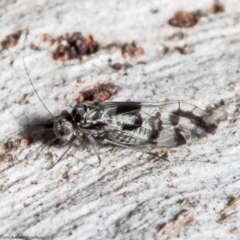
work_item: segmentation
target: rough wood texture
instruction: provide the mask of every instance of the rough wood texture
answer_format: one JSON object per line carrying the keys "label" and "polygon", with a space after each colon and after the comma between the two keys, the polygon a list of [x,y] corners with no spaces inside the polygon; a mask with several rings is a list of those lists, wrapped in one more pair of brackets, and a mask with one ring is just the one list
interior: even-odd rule
{"label": "rough wood texture", "polygon": [[[240,89],[240,4],[238,0],[222,0],[225,11],[213,14],[213,1],[206,0],[192,1],[177,0],[173,1],[99,1],[95,0],[81,1],[74,0],[70,1],[51,0],[23,1],[0,1],[0,40],[5,40],[8,34],[20,33],[18,41],[16,35],[4,42],[1,50],[0,81],[1,137],[2,145],[9,138],[28,137],[33,125],[50,117],[34,93],[26,74],[22,60],[24,56],[28,71],[39,94],[50,111],[56,115],[66,106],[71,107],[81,90],[97,83],[111,82],[120,86],[121,90],[109,100],[162,101],[168,99],[181,99],[209,110],[220,123],[216,134],[194,142],[190,145],[168,150],[169,162],[149,160],[148,156],[126,150],[109,147],[102,148],[100,152],[103,159],[102,165],[98,168],[92,166],[98,163],[90,147],[86,146],[73,148],[67,156],[51,170],[47,170],[49,162],[44,155],[47,151],[48,147],[35,157],[44,144],[40,140],[29,144],[25,141],[14,143],[20,147],[8,151],[1,149],[2,154],[10,154],[14,157],[1,155],[0,170],[0,235],[6,237],[30,237],[54,239],[170,239],[239,239],[240,211],[240,144],[239,94]],[[55,38],[62,34],[81,31],[84,36],[92,35],[100,43],[100,51],[87,58],[63,62],[53,60],[51,53],[53,46],[49,43],[42,40],[43,34],[49,34]],[[184,28],[170,26],[168,22],[178,10],[191,12],[201,10],[202,14],[195,26]],[[120,48],[102,48],[110,43],[130,43],[134,40],[144,50],[144,54],[135,59],[126,60],[122,57]],[[133,66],[126,70],[116,71],[109,65],[127,62]],[[49,151],[53,154],[54,162],[64,149],[52,146]]]}

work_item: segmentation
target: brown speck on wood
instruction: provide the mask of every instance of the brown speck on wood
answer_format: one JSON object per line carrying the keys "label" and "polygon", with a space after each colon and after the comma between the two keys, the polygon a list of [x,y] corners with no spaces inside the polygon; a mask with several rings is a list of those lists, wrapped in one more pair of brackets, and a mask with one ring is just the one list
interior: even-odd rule
{"label": "brown speck on wood", "polygon": [[176,27],[191,27],[195,25],[196,25],[199,20],[200,16],[200,12],[199,11],[193,12],[188,12],[180,11],[175,13],[174,17],[169,20],[169,24]]}
{"label": "brown speck on wood", "polygon": [[11,154],[7,154],[3,155],[0,155],[0,163],[5,163],[9,162],[13,160],[13,158]]}
{"label": "brown speck on wood", "polygon": [[45,158],[48,160],[52,160],[53,156],[52,154],[48,152],[48,153],[45,154]]}
{"label": "brown speck on wood", "polygon": [[119,71],[120,70],[125,70],[132,67],[133,66],[127,63],[116,63],[110,66],[115,70]]}
{"label": "brown speck on wood", "polygon": [[28,138],[24,138],[22,139],[17,139],[9,140],[8,142],[4,143],[3,148],[6,150],[11,150],[15,148],[21,147],[25,147],[29,145],[32,141],[32,139]]}
{"label": "brown speck on wood", "polygon": [[20,145],[21,147],[25,147],[31,144],[32,143],[32,139],[28,138],[24,138],[20,140]]}
{"label": "brown speck on wood", "polygon": [[99,46],[98,42],[94,40],[94,39],[91,35],[87,37],[83,36],[81,32],[75,32],[70,35],[68,34],[64,35],[66,36],[61,36],[57,38],[56,43],[57,41],[57,46],[55,51],[53,53],[53,58],[56,60],[65,61],[73,59],[82,59],[83,56],[90,55],[97,52],[99,48]]}
{"label": "brown speck on wood", "polygon": [[135,42],[134,41],[131,43],[125,43],[122,47],[122,53],[123,57],[127,59],[136,58],[140,56],[144,53],[144,50],[142,48],[138,47],[137,46]]}
{"label": "brown speck on wood", "polygon": [[55,40],[56,41],[51,35],[47,34],[43,34],[42,39],[44,42],[49,42],[50,44],[54,44]]}
{"label": "brown speck on wood", "polygon": [[195,224],[196,221],[193,214],[191,212],[187,211],[182,211],[184,212],[179,213],[173,220],[160,227],[159,231],[155,234],[155,239],[159,239],[161,236],[166,235],[170,237],[176,236],[180,233],[187,227],[191,225]]}
{"label": "brown speck on wood", "polygon": [[33,43],[31,43],[30,46],[31,49],[35,51],[40,51],[41,50],[38,46]]}
{"label": "brown speck on wood", "polygon": [[63,180],[64,179],[68,179],[69,175],[68,177],[68,172],[64,172],[62,175]]}
{"label": "brown speck on wood", "polygon": [[185,36],[183,32],[176,32],[174,33],[168,37],[167,36],[167,40],[175,41],[183,39]]}
{"label": "brown speck on wood", "polygon": [[23,203],[24,208],[25,207],[27,207],[31,204],[27,203]]}
{"label": "brown speck on wood", "polygon": [[186,55],[193,53],[194,51],[193,47],[187,44],[186,44],[182,47],[177,48],[177,49],[181,54]]}
{"label": "brown speck on wood", "polygon": [[238,197],[231,197],[228,201],[228,202],[223,209],[219,212],[219,217],[220,215],[218,222],[221,223],[227,222],[227,221],[237,214],[236,208],[237,204],[238,206],[240,201],[240,196],[236,196]]}
{"label": "brown speck on wood", "polygon": [[15,140],[11,140],[3,144],[5,145],[3,146],[5,150],[12,150],[14,148],[18,148],[16,147],[20,146],[20,139],[13,139]]}
{"label": "brown speck on wood", "polygon": [[228,221],[233,217],[236,216],[237,212],[238,211],[233,211],[235,212],[227,213],[223,213],[221,214],[219,220],[218,218],[218,223],[224,223]]}
{"label": "brown speck on wood", "polygon": [[169,47],[165,45],[160,45],[159,47],[159,51],[158,49],[159,56],[162,55],[164,55],[168,53],[169,49]]}
{"label": "brown speck on wood", "polygon": [[111,43],[105,46],[104,49],[110,49],[119,48],[120,46],[120,44],[118,43],[114,42],[112,43]]}
{"label": "brown speck on wood", "polygon": [[6,37],[1,43],[2,47],[5,49],[11,48],[12,47],[16,45],[20,37],[22,32],[21,31],[17,31],[17,32],[11,34],[7,36]]}
{"label": "brown speck on wood", "polygon": [[24,94],[22,98],[23,99],[21,99],[15,103],[18,103],[16,104],[24,105],[28,103],[29,96],[30,98],[33,94],[33,92],[32,92],[28,94]]}
{"label": "brown speck on wood", "polygon": [[225,11],[224,5],[219,1],[215,1],[215,2],[211,7],[210,12],[214,14],[220,13]]}
{"label": "brown speck on wood", "polygon": [[76,100],[76,102],[90,101],[99,102],[106,100],[109,98],[118,91],[118,86],[115,85],[111,83],[108,83],[104,84],[100,84],[93,87],[87,89],[81,92],[80,93]]}
{"label": "brown speck on wood", "polygon": [[22,233],[18,233],[16,236],[17,239],[21,238],[19,239],[24,239],[25,238],[23,234]]}
{"label": "brown speck on wood", "polygon": [[239,231],[239,228],[235,227],[231,228],[229,231],[229,233],[234,234],[236,235]]}

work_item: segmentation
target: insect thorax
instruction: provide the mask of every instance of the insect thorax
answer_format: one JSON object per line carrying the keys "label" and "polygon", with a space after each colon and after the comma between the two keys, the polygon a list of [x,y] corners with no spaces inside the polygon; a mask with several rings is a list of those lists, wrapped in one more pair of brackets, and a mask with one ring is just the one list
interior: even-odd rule
{"label": "insect thorax", "polygon": [[72,113],[72,117],[75,122],[79,124],[80,123],[84,124],[85,122],[85,120],[87,109],[86,105],[82,103],[79,103],[73,108]]}
{"label": "insect thorax", "polygon": [[[74,121],[77,122],[78,127],[84,131],[84,133],[89,134],[97,138],[107,138],[111,139],[114,137],[118,141],[127,144],[143,144],[147,142],[154,142],[155,139],[159,137],[159,133],[161,129],[161,122],[160,113],[156,112],[145,121],[140,113],[140,106],[138,105],[124,107],[124,106],[119,107],[113,104],[113,106],[105,108],[98,103],[88,102],[83,103],[79,103],[73,108],[72,114]],[[125,134],[121,134],[123,130]],[[112,128],[115,128],[113,133]]]}

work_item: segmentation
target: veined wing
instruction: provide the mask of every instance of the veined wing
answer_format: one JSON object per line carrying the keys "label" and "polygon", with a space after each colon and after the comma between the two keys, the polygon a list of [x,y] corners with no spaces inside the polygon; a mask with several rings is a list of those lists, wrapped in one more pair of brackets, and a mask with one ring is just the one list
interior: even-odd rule
{"label": "veined wing", "polygon": [[101,110],[101,115],[96,124],[103,124],[106,133],[103,138],[125,145],[142,145],[148,143],[150,143],[166,147],[172,147],[181,145],[189,142],[196,137],[200,138],[205,136],[209,133],[214,133],[217,127],[217,122],[207,113],[194,105],[180,101],[168,101],[160,103],[123,102],[110,102],[98,103],[86,102],[86,106],[91,108],[94,110]]}

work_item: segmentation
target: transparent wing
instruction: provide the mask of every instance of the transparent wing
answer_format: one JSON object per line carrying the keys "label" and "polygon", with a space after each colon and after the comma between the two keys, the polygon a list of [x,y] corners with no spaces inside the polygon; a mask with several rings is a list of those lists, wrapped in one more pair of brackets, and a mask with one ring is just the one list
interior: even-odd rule
{"label": "transparent wing", "polygon": [[94,110],[100,110],[102,114],[97,123],[103,125],[105,132],[104,138],[124,145],[143,145],[147,143],[151,143],[159,146],[168,147],[175,147],[189,142],[196,137],[199,138],[203,137],[210,133],[214,133],[217,128],[217,122],[207,113],[194,105],[180,101],[168,101],[160,103],[123,102],[109,102],[99,103],[85,102],[86,106],[91,108]]}

